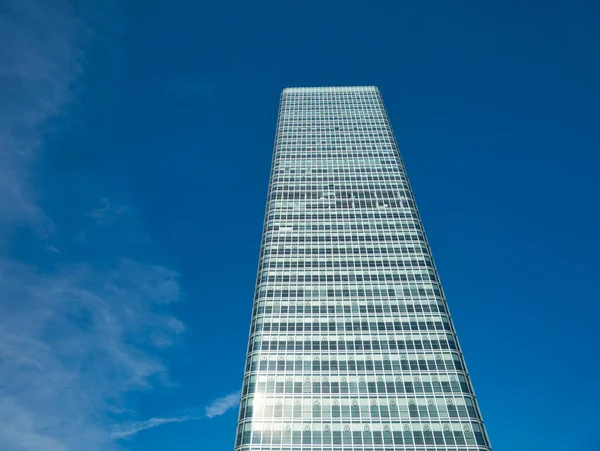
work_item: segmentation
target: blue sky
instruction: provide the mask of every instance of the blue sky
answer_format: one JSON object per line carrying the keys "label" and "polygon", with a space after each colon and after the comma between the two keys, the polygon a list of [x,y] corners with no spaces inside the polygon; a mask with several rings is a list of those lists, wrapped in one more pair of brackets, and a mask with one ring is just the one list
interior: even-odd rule
{"label": "blue sky", "polygon": [[287,86],[376,84],[382,91],[434,253],[494,450],[597,450],[598,360],[599,183],[600,61],[599,3],[590,1],[532,1],[312,2],[293,3],[124,1],[6,0],[0,4],[0,210],[0,448],[7,451],[232,450],[256,266],[279,94]]}

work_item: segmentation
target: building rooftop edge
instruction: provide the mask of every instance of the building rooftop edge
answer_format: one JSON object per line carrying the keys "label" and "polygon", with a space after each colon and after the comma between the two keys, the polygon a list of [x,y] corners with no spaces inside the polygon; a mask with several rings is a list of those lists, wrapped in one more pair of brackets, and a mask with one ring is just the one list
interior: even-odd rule
{"label": "building rooftop edge", "polygon": [[283,89],[282,93],[284,94],[290,92],[325,92],[354,91],[374,91],[378,92],[379,90],[377,86],[329,86],[325,87],[288,87]]}

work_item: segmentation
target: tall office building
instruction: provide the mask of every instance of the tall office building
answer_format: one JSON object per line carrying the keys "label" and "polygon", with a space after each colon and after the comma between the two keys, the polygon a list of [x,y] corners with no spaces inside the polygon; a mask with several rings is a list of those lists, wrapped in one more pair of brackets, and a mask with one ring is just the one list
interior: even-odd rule
{"label": "tall office building", "polygon": [[381,95],[376,87],[322,87],[318,88],[288,88],[282,92],[264,224],[235,447],[236,451],[359,451],[491,450],[457,337]]}

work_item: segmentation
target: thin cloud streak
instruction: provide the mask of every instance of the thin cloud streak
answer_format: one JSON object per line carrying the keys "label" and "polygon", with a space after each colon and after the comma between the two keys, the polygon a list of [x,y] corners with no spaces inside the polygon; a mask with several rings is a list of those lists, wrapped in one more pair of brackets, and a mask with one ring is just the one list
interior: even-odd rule
{"label": "thin cloud streak", "polygon": [[210,405],[205,407],[205,414],[207,418],[211,418],[225,414],[229,410],[238,406],[240,401],[240,393],[239,391],[220,398],[214,400]]}
{"label": "thin cloud streak", "polygon": [[111,438],[116,440],[129,438],[144,430],[151,429],[165,424],[185,422],[190,421],[199,420],[203,417],[189,416],[169,418],[152,418],[148,420],[140,422],[131,423],[128,428],[122,430],[116,431],[111,434]]}
{"label": "thin cloud streak", "polygon": [[210,405],[204,408],[204,416],[197,415],[199,408],[186,409],[187,414],[178,416],[161,418],[163,417],[152,418],[148,420],[131,423],[120,427],[111,434],[111,438],[117,440],[130,438],[142,431],[160,426],[166,424],[200,420],[204,418],[213,418],[224,414],[228,411],[238,406],[240,399],[240,392],[238,391],[217,399],[213,401]]}

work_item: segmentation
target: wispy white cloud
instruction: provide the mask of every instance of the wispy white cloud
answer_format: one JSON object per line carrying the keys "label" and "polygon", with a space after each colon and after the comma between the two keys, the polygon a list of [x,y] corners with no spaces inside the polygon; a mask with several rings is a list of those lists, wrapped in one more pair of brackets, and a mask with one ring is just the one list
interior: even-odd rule
{"label": "wispy white cloud", "polygon": [[118,220],[122,216],[128,213],[133,214],[131,206],[120,204],[111,203],[108,198],[101,198],[102,206],[93,210],[89,215],[100,225],[105,225],[112,224]]}
{"label": "wispy white cloud", "polygon": [[[129,408],[126,395],[136,390],[147,390],[168,380],[168,371],[157,351],[168,347],[184,330],[184,325],[165,310],[166,305],[181,296],[176,274],[165,268],[123,259],[114,269],[100,271],[85,263],[64,267],[50,274],[43,274],[31,267],[0,259],[0,291],[4,294],[0,307],[0,384],[3,388],[0,403],[0,450],[27,449],[32,451],[54,449],[111,449],[107,431],[114,428],[113,418]],[[50,440],[57,445],[49,448]]]}
{"label": "wispy white cloud", "polygon": [[[0,450],[5,451],[67,451],[84,449],[88,451],[111,451],[121,449],[110,435],[118,426],[135,415],[135,404],[131,402],[132,394],[168,384],[169,376],[162,352],[178,341],[186,327],[168,312],[169,304],[182,298],[178,273],[166,267],[132,259],[115,251],[108,261],[66,262],[52,239],[40,240],[40,251],[50,263],[43,268],[15,259],[0,245]],[[68,0],[7,0],[0,15],[0,55],[0,223],[0,244],[9,243],[13,227],[28,226],[51,234],[52,215],[41,208],[37,198],[43,187],[38,185],[33,168],[39,163],[44,145],[43,130],[48,122],[62,114],[76,98],[72,87],[79,81],[84,65],[84,48],[92,33],[79,14],[87,0],[78,3],[77,13]],[[98,211],[90,227],[101,227],[121,211],[106,201],[104,216]],[[157,426],[161,420],[154,419],[143,427]]]}
{"label": "wispy white cloud", "polygon": [[152,418],[148,420],[139,422],[135,422],[125,426],[114,432],[110,435],[114,439],[122,439],[129,438],[144,430],[154,428],[165,424],[192,421],[201,419],[202,417],[186,415],[181,417],[163,418]]}
{"label": "wispy white cloud", "polygon": [[204,407],[204,415],[200,415],[201,409],[197,407],[190,409],[186,409],[185,414],[162,418],[152,418],[148,420],[128,423],[120,425],[117,428],[110,436],[115,439],[126,439],[131,437],[144,430],[154,428],[166,424],[200,420],[204,418],[212,418],[223,415],[228,411],[238,406],[240,399],[240,392],[238,391],[214,400],[210,405]]}
{"label": "wispy white cloud", "polygon": [[126,425],[126,427],[112,433],[111,436],[114,439],[120,439],[129,438],[142,431],[171,423],[182,423],[186,421],[200,420],[202,418],[187,415],[182,417],[168,418],[154,418],[144,421],[140,421]]}
{"label": "wispy white cloud", "polygon": [[0,110],[0,225],[12,224],[16,221],[39,225],[43,215],[36,201],[36,189],[30,176],[31,167],[41,149],[42,129],[47,122],[62,112],[74,99],[72,87],[82,72],[83,62],[83,47],[90,34],[87,26],[74,12],[68,1],[8,0],[0,14],[0,42],[4,43],[0,48],[0,96],[2,103]]}
{"label": "wispy white cloud", "polygon": [[214,400],[210,405],[205,407],[205,413],[206,417],[211,418],[225,414],[229,410],[238,406],[240,399],[240,392],[238,391],[230,394],[224,397]]}

